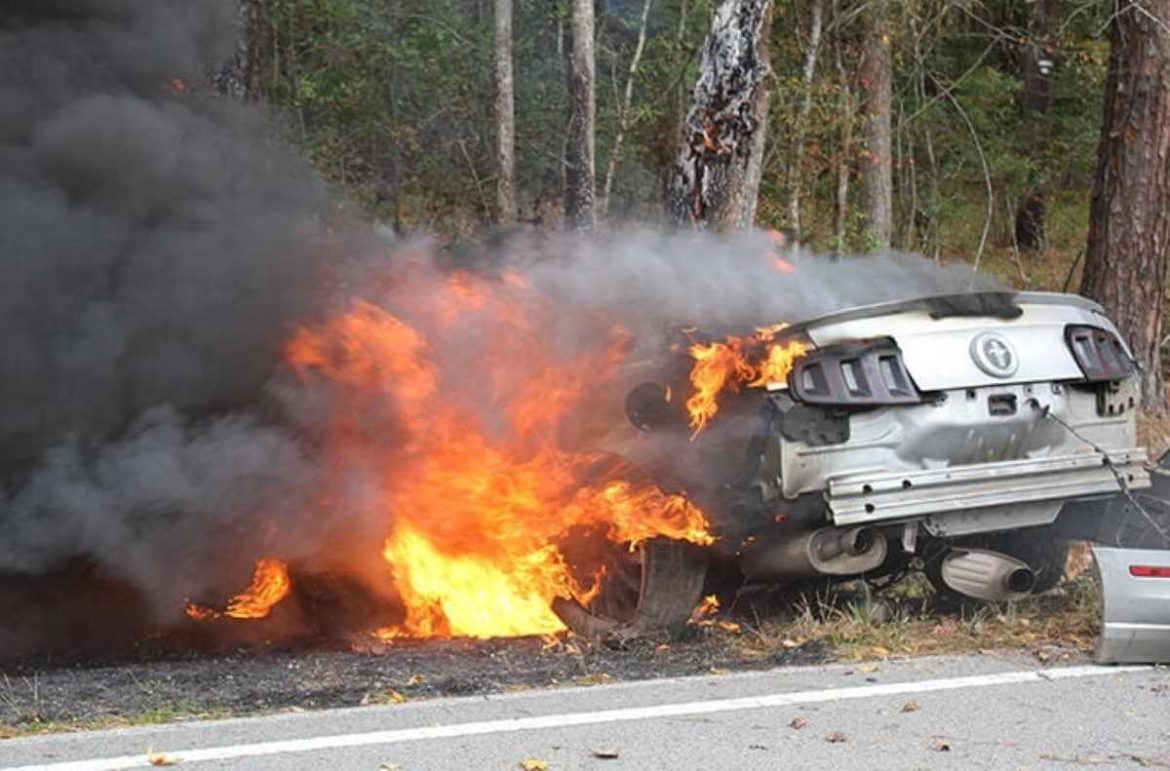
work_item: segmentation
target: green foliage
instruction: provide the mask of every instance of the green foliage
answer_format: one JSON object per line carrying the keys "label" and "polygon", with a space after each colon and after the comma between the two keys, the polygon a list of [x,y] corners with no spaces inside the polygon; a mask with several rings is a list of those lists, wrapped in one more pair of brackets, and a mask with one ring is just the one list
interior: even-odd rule
{"label": "green foliage", "polygon": [[[348,198],[398,226],[462,231],[491,220],[495,181],[492,60],[492,4],[486,0],[268,0],[265,91],[286,114],[291,132]],[[982,4],[955,4],[940,0],[898,0],[891,7],[895,67],[894,122],[897,246],[933,254],[971,254],[979,242],[986,210],[985,171],[993,190],[992,248],[1011,245],[1015,203],[1037,187],[1060,192],[1056,212],[1081,212],[1095,161],[1108,44],[1100,38],[1109,9],[1077,0],[1059,0],[1047,34],[1056,64],[1050,76],[1050,107],[1040,115],[1026,113],[1024,64],[1041,43],[1031,18],[1036,4],[990,0]],[[800,186],[803,236],[818,248],[834,248],[838,170],[843,165],[850,182],[843,236],[846,248],[862,249],[857,182],[864,88],[856,76],[861,47],[862,0],[823,0],[824,32],[814,77],[806,89],[801,70],[808,43],[811,0],[780,0],[775,6],[770,48],[773,68],[772,97],[759,217],[763,226],[786,227],[790,179]],[[612,210],[618,217],[659,217],[662,186],[675,155],[715,0],[654,0],[614,187]],[[517,180],[522,218],[555,217],[561,193],[567,104],[565,57],[569,42],[567,0],[514,0],[514,46]],[[642,0],[606,0],[597,4],[597,176],[600,190],[618,126],[629,62],[637,42]],[[1063,219],[1051,235],[1071,244],[1077,240],[1076,217]],[[790,174],[797,139],[804,148],[795,174]],[[806,90],[810,101],[807,120],[799,119]]]}

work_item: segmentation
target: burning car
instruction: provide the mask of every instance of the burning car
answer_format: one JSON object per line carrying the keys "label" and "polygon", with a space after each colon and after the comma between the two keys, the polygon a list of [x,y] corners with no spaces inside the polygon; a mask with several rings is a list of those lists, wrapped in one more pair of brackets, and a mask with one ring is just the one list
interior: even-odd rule
{"label": "burning car", "polygon": [[1135,361],[1099,305],[1080,297],[1061,294],[994,292],[938,296],[846,310],[798,324],[765,328],[743,335],[682,332],[673,363],[650,360],[626,367],[620,400],[610,394],[609,408],[625,410],[622,427],[573,441],[641,470],[665,490],[678,491],[700,505],[717,525],[719,537],[711,547],[658,539],[616,561],[590,603],[559,602],[558,612],[572,628],[592,634],[615,629],[679,628],[699,601],[709,562],[731,563],[748,582],[824,577],[888,582],[921,570],[939,590],[992,602],[1050,589],[1061,579],[1070,540],[1094,540],[1116,501],[1150,485],[1145,450],[1137,446],[1134,410],[1139,398]]}

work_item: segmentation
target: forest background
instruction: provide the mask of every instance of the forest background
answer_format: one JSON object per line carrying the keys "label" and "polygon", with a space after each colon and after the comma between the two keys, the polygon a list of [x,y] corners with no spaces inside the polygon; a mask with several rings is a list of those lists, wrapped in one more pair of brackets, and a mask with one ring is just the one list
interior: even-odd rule
{"label": "forest background", "polygon": [[[1163,295],[1167,245],[1131,247],[1133,267],[1109,288],[1107,257],[1119,237],[1089,239],[1094,178],[1106,164],[1102,135],[1112,136],[1106,106],[1142,73],[1126,73],[1123,57],[1170,56],[1170,29],[1161,17],[1167,2],[1059,0],[597,0],[240,0],[244,34],[226,88],[277,109],[287,130],[352,205],[400,233],[426,231],[459,238],[496,226],[603,227],[625,221],[678,223],[688,217],[670,204],[687,145],[733,155],[753,141],[757,190],[748,185],[756,226],[780,231],[815,251],[857,254],[887,248],[920,253],[941,262],[964,261],[998,273],[1018,288],[1082,290],[1102,300],[1131,339],[1139,360],[1161,374],[1161,312],[1126,308],[1126,286],[1136,287],[1131,306]],[[1109,234],[1103,206],[1136,194],[1105,179],[1098,232]],[[719,101],[744,135],[712,120],[710,136],[699,112]],[[1131,142],[1149,143],[1163,172],[1170,168],[1158,139],[1142,132],[1139,115]],[[1146,383],[1147,405],[1163,405],[1161,377]],[[1165,191],[1165,173],[1135,193],[1150,196]],[[1155,62],[1148,76],[1165,82],[1168,64]],[[1121,85],[1107,83],[1112,50]],[[1102,268],[1082,285],[1085,262]],[[724,226],[697,213],[692,224]],[[1154,211],[1144,216],[1164,225],[1167,216]],[[1169,85],[1153,83],[1165,103]],[[1170,114],[1162,103],[1152,118]]]}

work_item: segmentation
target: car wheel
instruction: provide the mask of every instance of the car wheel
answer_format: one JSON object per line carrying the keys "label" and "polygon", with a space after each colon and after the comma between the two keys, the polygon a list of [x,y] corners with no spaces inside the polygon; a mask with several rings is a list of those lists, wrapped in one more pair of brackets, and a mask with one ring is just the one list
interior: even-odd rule
{"label": "car wheel", "polygon": [[1059,537],[1050,528],[1043,527],[1025,529],[996,534],[990,537],[987,548],[1004,553],[1025,562],[1035,573],[1035,585],[1031,593],[1040,594],[1055,588],[1063,578],[1070,548],[1069,540]]}
{"label": "car wheel", "polygon": [[708,550],[686,542],[667,539],[653,539],[638,545],[634,550],[614,545],[605,563],[605,573],[594,597],[584,606],[571,600],[556,600],[553,608],[569,628],[581,635],[594,638],[610,635],[635,635],[658,633],[676,635],[684,629],[701,597],[708,563]]}

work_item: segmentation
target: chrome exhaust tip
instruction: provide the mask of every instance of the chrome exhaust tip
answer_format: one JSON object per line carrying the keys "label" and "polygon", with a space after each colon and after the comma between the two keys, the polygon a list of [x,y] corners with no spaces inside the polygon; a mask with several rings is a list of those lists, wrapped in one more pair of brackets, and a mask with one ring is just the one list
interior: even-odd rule
{"label": "chrome exhaust tip", "polygon": [[1030,593],[1035,586],[1036,578],[1034,571],[1023,561],[1002,553],[980,549],[955,549],[944,557],[941,572],[944,584],[956,592],[975,599],[996,602],[1018,599]]}
{"label": "chrome exhaust tip", "polygon": [[1029,568],[1018,568],[1008,573],[1005,579],[1005,587],[1009,592],[1025,594],[1030,593],[1036,585],[1036,577],[1034,572]]}

